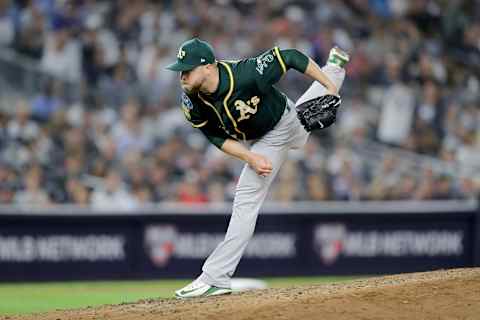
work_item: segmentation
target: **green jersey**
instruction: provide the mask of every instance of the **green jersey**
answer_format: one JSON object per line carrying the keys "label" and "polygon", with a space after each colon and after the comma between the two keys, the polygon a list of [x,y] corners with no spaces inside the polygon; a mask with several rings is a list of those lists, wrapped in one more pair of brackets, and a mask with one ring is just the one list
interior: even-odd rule
{"label": "green jersey", "polygon": [[260,138],[275,126],[283,114],[287,104],[287,97],[274,86],[288,69],[293,68],[304,73],[308,64],[308,57],[294,49],[282,50],[275,47],[256,57],[234,62],[228,61],[218,61],[219,79],[219,84],[216,91],[211,94],[200,93],[187,95],[185,92],[182,96],[182,108],[187,119],[193,127],[198,128],[203,132],[210,142],[221,148],[227,138],[243,141],[251,140]]}

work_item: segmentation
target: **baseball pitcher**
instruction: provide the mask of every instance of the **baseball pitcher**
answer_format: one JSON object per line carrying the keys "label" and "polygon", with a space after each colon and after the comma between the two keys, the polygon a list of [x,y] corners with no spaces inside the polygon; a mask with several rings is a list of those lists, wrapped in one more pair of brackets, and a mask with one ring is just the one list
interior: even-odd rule
{"label": "baseball pitcher", "polygon": [[[224,152],[245,162],[235,193],[233,209],[226,236],[204,263],[201,275],[189,285],[175,292],[177,298],[188,298],[210,296],[231,293],[231,279],[247,245],[254,232],[258,214],[270,186],[286,158],[289,150],[302,147],[306,142],[310,131],[324,129],[334,123],[337,109],[341,103],[337,92],[342,85],[345,75],[343,67],[349,60],[348,54],[336,47],[332,48],[326,65],[322,69],[309,57],[295,49],[283,50],[275,47],[256,57],[237,61],[216,61],[212,47],[206,42],[195,38],[183,43],[179,48],[176,62],[168,66],[170,70],[180,72],[180,82],[183,90],[182,99],[182,110],[192,126],[201,130],[208,140]],[[316,80],[295,104],[282,92],[273,85],[290,69],[294,69]]]}

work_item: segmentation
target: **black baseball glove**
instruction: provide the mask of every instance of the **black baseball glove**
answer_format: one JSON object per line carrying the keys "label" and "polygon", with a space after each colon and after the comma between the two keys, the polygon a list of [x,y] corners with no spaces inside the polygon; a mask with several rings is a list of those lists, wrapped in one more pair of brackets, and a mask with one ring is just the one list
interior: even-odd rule
{"label": "black baseball glove", "polygon": [[330,94],[312,99],[301,104],[296,107],[298,118],[307,131],[318,130],[324,129],[332,125],[336,120],[336,113],[341,101],[340,97]]}

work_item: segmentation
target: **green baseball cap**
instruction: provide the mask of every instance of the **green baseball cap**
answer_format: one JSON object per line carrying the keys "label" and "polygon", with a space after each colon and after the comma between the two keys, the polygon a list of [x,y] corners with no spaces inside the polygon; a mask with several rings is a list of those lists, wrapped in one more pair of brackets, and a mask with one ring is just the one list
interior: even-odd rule
{"label": "green baseball cap", "polygon": [[187,71],[191,70],[200,65],[210,64],[215,62],[215,58],[213,49],[210,44],[197,38],[194,38],[185,42],[180,46],[177,56],[177,61],[167,66],[167,69],[174,71]]}

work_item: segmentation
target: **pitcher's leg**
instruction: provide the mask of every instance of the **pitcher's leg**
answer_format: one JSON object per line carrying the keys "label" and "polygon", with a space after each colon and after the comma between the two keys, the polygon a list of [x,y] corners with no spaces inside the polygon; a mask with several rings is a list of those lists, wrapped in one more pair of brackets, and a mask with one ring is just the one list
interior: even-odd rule
{"label": "pitcher's leg", "polygon": [[252,146],[252,151],[265,156],[269,158],[272,163],[273,169],[271,174],[266,177],[262,177],[256,174],[257,173],[246,164],[239,179],[236,191],[233,206],[233,211],[225,238],[216,248],[203,265],[202,274],[199,279],[207,284],[226,288],[230,287],[231,278],[236,269],[246,247],[254,232],[258,214],[268,192],[270,186],[286,158],[288,150],[286,146],[275,147],[263,143],[259,143]]}
{"label": "pitcher's leg", "polygon": [[[341,67],[334,65],[328,65],[328,64],[324,66],[323,65],[322,70],[336,86],[339,92],[343,83],[345,76],[345,69]],[[295,105],[298,105],[304,102],[315,98],[323,95],[327,93],[327,91],[325,87],[317,81],[314,81],[312,84],[298,100]]]}

